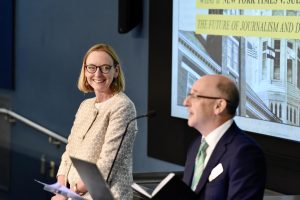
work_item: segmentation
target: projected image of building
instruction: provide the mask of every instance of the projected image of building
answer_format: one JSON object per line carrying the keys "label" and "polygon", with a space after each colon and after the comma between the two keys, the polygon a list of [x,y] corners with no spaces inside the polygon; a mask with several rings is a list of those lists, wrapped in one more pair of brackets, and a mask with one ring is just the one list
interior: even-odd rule
{"label": "projected image of building", "polygon": [[[179,30],[178,32],[177,87],[176,106],[183,107],[182,103],[195,80],[204,75],[209,74],[222,74],[227,76],[236,82],[239,87],[241,95],[241,102],[238,111],[239,116],[300,126],[300,114],[299,110],[300,100],[300,79],[298,79],[298,74],[300,76],[300,44],[298,40],[277,39],[254,37],[244,37],[222,36],[196,34],[192,31]],[[175,116],[186,118],[184,112],[181,116],[181,109],[175,109]],[[268,13],[253,11],[252,14],[269,15],[275,14],[269,11],[263,11]],[[223,12],[226,14],[240,14],[233,10]]]}

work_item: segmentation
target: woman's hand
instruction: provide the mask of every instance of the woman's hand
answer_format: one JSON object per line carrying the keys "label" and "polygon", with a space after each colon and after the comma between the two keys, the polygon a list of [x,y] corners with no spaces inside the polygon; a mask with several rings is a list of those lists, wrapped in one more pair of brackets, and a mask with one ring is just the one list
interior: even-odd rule
{"label": "woman's hand", "polygon": [[68,200],[66,199],[68,198],[61,195],[57,194],[50,199],[52,200]]}
{"label": "woman's hand", "polygon": [[81,179],[77,181],[73,187],[72,190],[73,191],[78,194],[81,195],[86,194],[84,193],[88,192],[85,185]]}
{"label": "woman's hand", "polygon": [[[68,198],[63,196],[59,194],[57,194],[50,199],[52,200],[67,200]],[[62,185],[64,185],[65,181],[65,176],[64,175],[61,175],[57,176],[57,182]]]}

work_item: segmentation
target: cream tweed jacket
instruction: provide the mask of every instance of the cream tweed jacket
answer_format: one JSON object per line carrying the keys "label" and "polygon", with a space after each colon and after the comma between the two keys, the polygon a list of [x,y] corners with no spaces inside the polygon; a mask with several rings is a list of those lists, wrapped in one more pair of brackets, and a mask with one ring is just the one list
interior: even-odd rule
{"label": "cream tweed jacket", "polygon": [[[69,156],[73,156],[80,159],[96,163],[104,178],[106,179],[115,156],[127,123],[136,116],[136,111],[133,103],[124,93],[120,92],[104,102],[97,105],[98,108],[95,107],[95,98],[86,99],[81,104],[76,114],[72,129],[68,139],[65,152],[63,153],[57,175],[64,175],[70,186],[72,188],[76,182],[80,178],[76,170],[73,166]],[[132,172],[132,154],[134,141],[137,130],[137,126],[136,121],[132,121],[129,126],[110,177],[109,184],[113,195],[115,199],[127,200],[132,199],[132,192],[131,185],[133,181]],[[83,196],[87,199],[92,199],[88,193]]]}

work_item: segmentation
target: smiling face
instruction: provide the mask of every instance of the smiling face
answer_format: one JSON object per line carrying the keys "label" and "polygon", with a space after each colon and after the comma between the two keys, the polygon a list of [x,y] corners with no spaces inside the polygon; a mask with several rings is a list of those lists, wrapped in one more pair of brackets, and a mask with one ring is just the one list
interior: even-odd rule
{"label": "smiling face", "polygon": [[113,60],[110,56],[110,55],[103,51],[92,51],[88,56],[86,60],[86,65],[96,65],[94,66],[108,65],[113,66],[110,71],[106,74],[102,73],[98,67],[95,73],[91,73],[86,70],[88,69],[85,69],[85,76],[89,85],[93,88],[97,98],[101,96],[110,96],[114,93],[113,92],[111,88],[111,85],[114,79],[118,77],[118,66],[114,66]]}

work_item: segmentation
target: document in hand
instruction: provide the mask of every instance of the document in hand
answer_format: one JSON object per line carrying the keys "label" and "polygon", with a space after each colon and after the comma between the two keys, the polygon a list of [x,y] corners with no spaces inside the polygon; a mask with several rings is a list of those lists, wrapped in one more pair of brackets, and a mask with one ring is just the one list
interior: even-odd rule
{"label": "document in hand", "polygon": [[144,198],[146,199],[161,200],[169,199],[176,200],[192,200],[196,199],[196,193],[194,193],[189,186],[188,186],[178,177],[173,173],[171,173],[163,179],[156,187],[150,195],[145,189],[144,189],[139,185],[135,183],[133,183],[131,187],[139,194]]}
{"label": "document in hand", "polygon": [[84,198],[72,191],[68,188],[64,186],[57,182],[53,184],[47,184],[37,180],[34,180],[37,182],[43,185],[44,185],[44,190],[47,191],[48,191],[54,194],[59,194],[66,197],[71,198],[73,200],[85,200]]}

